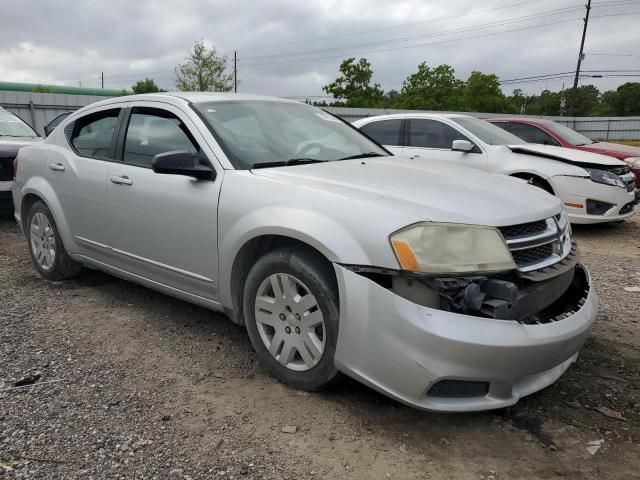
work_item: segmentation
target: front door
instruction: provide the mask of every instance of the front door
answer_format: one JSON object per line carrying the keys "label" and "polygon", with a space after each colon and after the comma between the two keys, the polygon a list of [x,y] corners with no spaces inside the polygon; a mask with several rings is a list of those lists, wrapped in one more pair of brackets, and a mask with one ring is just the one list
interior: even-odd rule
{"label": "front door", "polygon": [[186,150],[206,156],[212,153],[203,152],[201,148],[205,143],[199,132],[179,109],[161,103],[162,107],[140,106],[132,108],[119,144],[121,162],[113,163],[108,173],[107,196],[112,214],[110,243],[117,259],[116,267],[150,280],[211,300],[216,300],[218,295],[217,207],[222,177],[220,173],[215,180],[202,180],[180,175],[155,174],[151,167],[151,161],[156,154],[178,150]]}
{"label": "front door", "polygon": [[469,138],[450,125],[435,119],[413,118],[408,120],[405,129],[405,145],[403,149],[403,155],[417,160],[430,161],[435,160],[453,163],[472,168],[487,170],[487,157],[477,146],[470,152],[452,151],[452,144],[454,140],[470,140]]}

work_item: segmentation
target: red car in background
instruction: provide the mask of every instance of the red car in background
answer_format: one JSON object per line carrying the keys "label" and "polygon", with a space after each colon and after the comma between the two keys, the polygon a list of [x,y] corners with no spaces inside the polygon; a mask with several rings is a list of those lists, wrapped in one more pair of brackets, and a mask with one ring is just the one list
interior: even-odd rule
{"label": "red car in background", "polygon": [[530,143],[546,144],[587,151],[613,157],[623,161],[629,165],[636,177],[636,186],[640,188],[640,147],[636,147],[606,142],[594,141],[570,128],[553,121],[544,119],[515,117],[513,118],[498,118],[486,119],[490,122],[506,130]]}

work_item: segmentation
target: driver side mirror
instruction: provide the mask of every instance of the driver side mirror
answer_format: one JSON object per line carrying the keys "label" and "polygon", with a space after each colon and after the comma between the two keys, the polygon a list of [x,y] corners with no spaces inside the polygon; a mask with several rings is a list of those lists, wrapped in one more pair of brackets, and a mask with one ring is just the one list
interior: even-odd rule
{"label": "driver side mirror", "polygon": [[473,150],[475,146],[473,143],[467,140],[454,140],[452,143],[452,150],[454,151],[458,151],[467,153]]}
{"label": "driver side mirror", "polygon": [[215,177],[215,172],[210,166],[201,164],[201,157],[185,150],[172,151],[161,153],[154,156],[151,163],[151,166],[154,172],[160,174],[171,174],[188,176],[206,180],[213,180]]}

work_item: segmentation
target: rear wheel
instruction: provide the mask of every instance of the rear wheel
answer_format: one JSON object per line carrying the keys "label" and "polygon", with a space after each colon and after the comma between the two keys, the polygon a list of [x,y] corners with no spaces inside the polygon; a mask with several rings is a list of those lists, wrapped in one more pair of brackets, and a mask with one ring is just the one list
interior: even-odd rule
{"label": "rear wheel", "polygon": [[282,249],[268,253],[257,261],[247,277],[244,292],[244,306],[245,321],[251,341],[260,359],[278,379],[296,388],[307,390],[317,390],[327,387],[336,379],[338,373],[334,365],[334,359],[337,340],[339,315],[337,290],[331,264],[314,252],[306,249]]}
{"label": "rear wheel", "polygon": [[81,269],[81,265],[70,258],[63,245],[54,220],[52,214],[44,203],[37,200],[30,208],[27,215],[26,234],[28,240],[30,253],[34,264],[42,276],[49,280],[55,281],[70,278],[78,274]]}

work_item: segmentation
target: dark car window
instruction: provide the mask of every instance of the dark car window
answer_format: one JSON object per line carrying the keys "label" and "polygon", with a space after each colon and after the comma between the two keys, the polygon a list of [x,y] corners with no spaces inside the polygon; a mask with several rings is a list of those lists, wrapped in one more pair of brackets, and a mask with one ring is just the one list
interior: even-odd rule
{"label": "dark car window", "polygon": [[408,144],[413,147],[418,147],[442,149],[451,149],[453,140],[470,140],[455,129],[446,124],[435,120],[427,119],[410,119]]}
{"label": "dark car window", "polygon": [[362,126],[360,129],[364,133],[378,142],[383,145],[397,146],[401,145],[400,134],[402,119],[388,119],[390,120],[375,121]]}
{"label": "dark car window", "polygon": [[161,109],[145,108],[135,108],[130,117],[128,125],[124,147],[123,161],[134,165],[150,167],[153,157],[158,154],[178,150],[186,150],[196,155],[200,150],[188,129],[180,119],[171,113]]}
{"label": "dark car window", "polygon": [[75,121],[71,141],[72,146],[79,155],[99,159],[108,159],[113,158],[111,154],[114,131],[121,109],[110,109],[90,114],[80,118]]}
{"label": "dark car window", "polygon": [[526,124],[514,122],[510,122],[509,131],[517,136],[530,143],[542,144],[560,146],[560,144],[550,135],[538,127]]}

